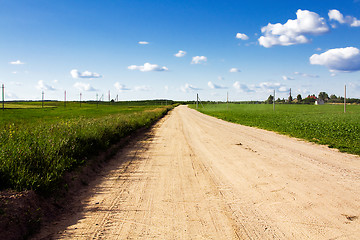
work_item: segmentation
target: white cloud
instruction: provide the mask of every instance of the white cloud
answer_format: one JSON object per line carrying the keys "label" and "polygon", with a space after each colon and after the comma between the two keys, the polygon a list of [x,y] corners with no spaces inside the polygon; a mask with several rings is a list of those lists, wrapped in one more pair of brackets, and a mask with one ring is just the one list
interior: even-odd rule
{"label": "white cloud", "polygon": [[121,84],[118,82],[117,81],[114,85],[114,87],[115,87],[117,91],[122,92],[127,90],[131,90],[125,86],[126,85]]}
{"label": "white cloud", "polygon": [[284,86],[280,87],[278,89],[279,92],[284,92],[289,91],[287,90],[289,89]]}
{"label": "white cloud", "polygon": [[237,81],[233,84],[233,86],[237,91],[242,92],[255,92],[254,90],[249,88],[246,84],[243,84]]}
{"label": "white cloud", "polygon": [[267,48],[277,45],[284,46],[307,43],[310,41],[304,34],[322,34],[328,32],[329,28],[324,19],[325,18],[320,17],[317,13],[299,9],[296,13],[297,19],[294,20],[290,19],[284,24],[277,23],[273,24],[269,23],[266,27],[262,27],[261,32],[265,35],[258,38],[259,44]]}
{"label": "white cloud", "polygon": [[56,89],[52,86],[49,85],[45,83],[44,82],[43,80],[39,80],[37,84],[36,88],[40,90],[44,90],[55,91]]}
{"label": "white cloud", "polygon": [[329,20],[334,20],[339,22],[340,23],[345,23],[345,20],[343,14],[341,14],[338,10],[334,9],[335,10],[329,10],[328,14],[329,18]]}
{"label": "white cloud", "polygon": [[155,64],[145,63],[143,66],[139,66],[135,65],[128,66],[128,69],[131,70],[138,70],[142,72],[157,71],[167,71],[168,69],[168,68],[164,66],[162,67],[158,66],[160,65]]}
{"label": "white cloud", "polygon": [[241,72],[238,68],[232,68],[228,71],[232,73]]}
{"label": "white cloud", "polygon": [[139,41],[138,44],[143,45],[148,45],[150,43],[146,41]]}
{"label": "white cloud", "polygon": [[345,48],[339,48],[331,49],[321,54],[315,54],[310,57],[310,63],[314,65],[322,65],[327,67],[330,71],[347,72],[360,71],[360,49],[353,47],[347,47]]}
{"label": "white cloud", "polygon": [[322,51],[322,49],[318,47],[318,48],[315,49],[315,51]]}
{"label": "white cloud", "polygon": [[224,79],[224,77],[220,76],[218,76],[218,80],[221,81],[225,80]]}
{"label": "white cloud", "polygon": [[179,50],[178,53],[174,54],[174,56],[179,57],[184,57],[186,54],[186,52],[181,50]]}
{"label": "white cloud", "polygon": [[286,91],[286,89],[284,85],[280,83],[264,82],[263,82],[259,84],[259,87],[264,90],[266,91],[270,91],[270,92],[274,90],[274,89],[280,92]]}
{"label": "white cloud", "polygon": [[227,89],[227,87],[215,84],[210,81],[208,83],[209,88],[214,89]]}
{"label": "white cloud", "polygon": [[203,90],[200,88],[198,88],[190,84],[186,83],[185,86],[181,86],[181,91],[185,92],[194,91]]}
{"label": "white cloud", "polygon": [[282,76],[283,80],[287,81],[290,80],[295,80],[293,77],[285,76],[286,75]]}
{"label": "white cloud", "polygon": [[100,74],[93,72],[86,71],[82,72],[80,72],[76,69],[74,69],[70,71],[71,76],[76,79],[79,78],[101,78],[102,76]]}
{"label": "white cloud", "polygon": [[88,83],[76,82],[73,86],[79,90],[82,91],[96,91],[96,89],[94,88],[89,84]]}
{"label": "white cloud", "polygon": [[144,85],[140,86],[137,86],[133,89],[136,91],[149,91],[152,89],[148,86]]}
{"label": "white cloud", "polygon": [[304,73],[298,72],[294,72],[294,74],[299,75],[303,77],[315,78],[319,78],[319,75],[316,75]]}
{"label": "white cloud", "polygon": [[15,61],[9,62],[10,64],[15,65],[19,65],[26,64],[24,63],[19,60]]}
{"label": "white cloud", "polygon": [[191,64],[199,64],[207,62],[207,57],[203,56],[196,56],[192,58],[192,60]]}
{"label": "white cloud", "polygon": [[249,38],[246,34],[242,33],[237,33],[236,36],[237,39],[246,40],[250,39]]}
{"label": "white cloud", "polygon": [[341,24],[347,24],[352,27],[360,27],[360,19],[359,21],[356,17],[350,16],[348,16],[344,17],[343,14],[341,14],[339,10],[333,9],[334,10],[329,10],[328,14],[329,18],[329,20],[331,20],[339,22]]}
{"label": "white cloud", "polygon": [[15,71],[13,71],[12,74],[17,74],[17,72]]}

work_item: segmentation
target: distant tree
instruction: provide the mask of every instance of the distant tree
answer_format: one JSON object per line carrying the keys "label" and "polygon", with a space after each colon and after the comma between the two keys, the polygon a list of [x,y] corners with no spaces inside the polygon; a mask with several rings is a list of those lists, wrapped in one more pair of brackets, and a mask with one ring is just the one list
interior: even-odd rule
{"label": "distant tree", "polygon": [[330,99],[333,100],[334,100],[338,99],[336,95],[335,94],[331,94],[333,95],[330,95]]}
{"label": "distant tree", "polygon": [[302,98],[301,94],[298,94],[297,96],[297,100],[300,104],[301,100],[302,102]]}
{"label": "distant tree", "polygon": [[274,98],[271,94],[266,101],[266,103],[271,104],[273,103]]}
{"label": "distant tree", "polygon": [[318,98],[324,101],[325,102],[329,100],[329,97],[327,93],[325,92],[320,92],[318,96]]}
{"label": "distant tree", "polygon": [[288,97],[288,102],[291,103],[292,103],[293,99],[291,95]]}

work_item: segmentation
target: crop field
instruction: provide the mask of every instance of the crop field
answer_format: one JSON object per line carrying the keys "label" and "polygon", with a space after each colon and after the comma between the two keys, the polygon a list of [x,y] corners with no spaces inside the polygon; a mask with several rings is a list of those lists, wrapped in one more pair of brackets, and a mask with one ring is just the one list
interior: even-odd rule
{"label": "crop field", "polygon": [[[276,112],[273,111],[273,106],[269,104],[229,104],[229,107],[225,104],[208,104],[198,109],[201,112],[227,121],[245,125],[269,130],[321,144],[327,145],[331,148],[336,148],[341,151],[360,155],[360,105],[347,105],[347,113],[343,113],[343,105],[299,105],[295,104],[291,105],[287,104],[276,105]],[[192,109],[196,106],[191,105]]]}
{"label": "crop field", "polygon": [[65,172],[70,170],[84,163],[85,158],[107,148],[112,144],[139,128],[150,125],[157,119],[162,116],[173,107],[172,105],[160,106],[161,102],[149,102],[137,102],[107,103],[82,103],[80,108],[79,102],[68,102],[64,108],[64,102],[46,102],[43,109],[41,103],[7,103],[4,111],[0,109],[0,190],[9,188],[17,190],[32,189],[41,192],[49,192],[54,188]]}

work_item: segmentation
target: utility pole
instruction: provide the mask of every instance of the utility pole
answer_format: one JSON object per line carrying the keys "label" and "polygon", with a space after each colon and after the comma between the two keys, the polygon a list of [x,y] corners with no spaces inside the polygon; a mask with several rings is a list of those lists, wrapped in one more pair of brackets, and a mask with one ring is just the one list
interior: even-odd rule
{"label": "utility pole", "polygon": [[196,107],[197,110],[198,106],[198,98],[199,100],[198,96],[198,92],[197,94]]}
{"label": "utility pole", "polygon": [[2,84],[2,108],[4,112],[4,95],[5,97],[4,92],[4,84]]}
{"label": "utility pole", "polygon": [[97,109],[98,107],[98,94],[96,94],[96,99]]}
{"label": "utility pole", "polygon": [[273,103],[273,111],[275,111],[275,90],[274,88],[274,92]]}
{"label": "utility pole", "polygon": [[227,110],[228,108],[228,91],[227,93]]}
{"label": "utility pole", "polygon": [[42,109],[44,106],[44,91],[42,91]]}
{"label": "utility pole", "polygon": [[109,104],[111,104],[110,97],[110,89],[108,92],[108,96]]}
{"label": "utility pole", "polygon": [[64,92],[64,107],[66,107],[66,89]]}
{"label": "utility pole", "polygon": [[81,103],[82,93],[80,93],[80,106],[81,108]]}
{"label": "utility pole", "polygon": [[344,113],[346,113],[346,84],[344,87]]}

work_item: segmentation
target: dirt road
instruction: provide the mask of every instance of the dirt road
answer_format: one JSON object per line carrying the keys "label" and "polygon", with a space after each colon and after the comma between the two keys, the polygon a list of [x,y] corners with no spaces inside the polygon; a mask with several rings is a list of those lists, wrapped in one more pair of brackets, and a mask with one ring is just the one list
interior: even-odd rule
{"label": "dirt road", "polygon": [[316,145],[266,131],[225,122],[202,114],[183,106],[179,106],[157,124],[147,138],[122,151],[115,157],[123,160],[121,164],[112,160],[109,172],[99,180],[95,181],[77,197],[79,212],[63,217],[63,220],[45,228],[38,238],[70,239],[360,239],[360,168],[360,157],[342,153],[324,146]]}

